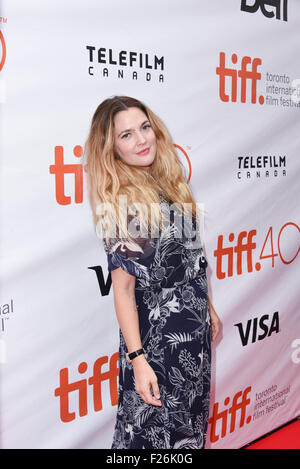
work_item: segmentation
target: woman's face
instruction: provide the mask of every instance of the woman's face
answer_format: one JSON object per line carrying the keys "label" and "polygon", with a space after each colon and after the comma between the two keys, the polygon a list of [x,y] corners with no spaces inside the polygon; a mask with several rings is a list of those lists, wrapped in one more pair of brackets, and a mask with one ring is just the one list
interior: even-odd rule
{"label": "woman's face", "polygon": [[154,132],[147,117],[142,110],[136,107],[131,107],[126,110],[118,112],[115,116],[114,121],[114,135],[115,149],[117,153],[124,162],[130,165],[142,168],[148,170],[155,159],[156,153],[156,137]]}

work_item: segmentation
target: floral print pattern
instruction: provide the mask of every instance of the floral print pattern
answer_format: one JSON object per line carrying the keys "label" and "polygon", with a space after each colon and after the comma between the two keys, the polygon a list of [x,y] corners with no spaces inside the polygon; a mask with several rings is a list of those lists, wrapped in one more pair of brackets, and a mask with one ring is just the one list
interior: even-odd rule
{"label": "floral print pattern", "polygon": [[[118,406],[112,445],[112,449],[160,449],[181,448],[203,449],[206,441],[210,395],[211,336],[206,273],[207,262],[204,256],[201,242],[196,248],[188,236],[179,237],[177,223],[171,213],[169,226],[161,232],[159,238],[138,238],[133,241],[113,238],[104,243],[110,271],[119,267],[136,277],[135,295],[139,319],[142,344],[146,352],[146,359],[156,374],[160,391],[162,407],[146,404],[136,391],[132,364],[126,360],[127,347],[120,328],[118,400]],[[168,210],[169,204],[162,198],[162,210]]]}

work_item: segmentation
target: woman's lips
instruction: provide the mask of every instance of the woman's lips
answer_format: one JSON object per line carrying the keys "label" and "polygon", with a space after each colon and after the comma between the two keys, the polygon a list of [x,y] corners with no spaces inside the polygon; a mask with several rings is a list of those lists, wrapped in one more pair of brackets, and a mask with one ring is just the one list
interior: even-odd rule
{"label": "woman's lips", "polygon": [[145,155],[149,152],[150,148],[149,147],[145,149],[138,153],[137,154],[141,156]]}

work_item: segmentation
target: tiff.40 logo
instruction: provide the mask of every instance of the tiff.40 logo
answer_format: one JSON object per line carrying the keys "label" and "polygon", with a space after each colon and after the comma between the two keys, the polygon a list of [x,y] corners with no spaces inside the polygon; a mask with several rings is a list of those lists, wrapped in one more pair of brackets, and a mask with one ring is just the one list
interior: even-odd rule
{"label": "tiff.40 logo", "polygon": [[[284,235],[291,236],[291,240],[288,244],[292,246],[299,235],[300,229],[298,225],[292,222],[286,222],[280,229],[276,239],[274,239],[273,226],[269,228],[259,255],[259,261],[253,262],[253,255],[257,245],[254,238],[258,232],[254,229],[249,231],[241,231],[237,236],[237,241],[234,233],[229,234],[228,239],[232,246],[226,244],[224,235],[218,235],[217,246],[213,253],[216,258],[216,275],[218,279],[222,279],[233,276],[234,262],[236,265],[236,271],[237,275],[241,275],[243,271],[242,263],[243,259],[243,253],[245,254],[246,268],[246,273],[253,272],[253,264],[256,271],[261,271],[261,261],[265,259],[271,259],[273,268],[275,264],[275,258],[279,256],[282,263],[289,264],[295,260],[299,252],[300,248],[299,242],[296,248],[296,253],[288,260],[283,252],[282,241]],[[292,231],[296,229],[296,236],[292,238]],[[224,263],[227,263],[227,273],[224,269]],[[274,252],[276,244],[278,252]],[[269,246],[269,251],[266,250]]]}

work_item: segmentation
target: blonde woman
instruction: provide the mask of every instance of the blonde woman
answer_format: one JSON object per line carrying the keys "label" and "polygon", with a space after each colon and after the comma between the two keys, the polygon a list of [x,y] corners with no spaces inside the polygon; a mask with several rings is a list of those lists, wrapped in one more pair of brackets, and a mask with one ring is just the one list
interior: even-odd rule
{"label": "blonde woman", "polygon": [[131,97],[115,96],[102,102],[95,111],[86,143],[84,155],[88,181],[89,198],[97,234],[103,238],[112,280],[115,308],[120,329],[118,406],[112,445],[112,449],[204,448],[208,422],[210,391],[211,342],[218,334],[220,321],[207,296],[206,261],[199,236],[197,208],[170,136],[164,124],[144,103]]}

